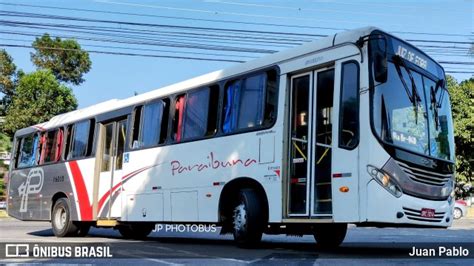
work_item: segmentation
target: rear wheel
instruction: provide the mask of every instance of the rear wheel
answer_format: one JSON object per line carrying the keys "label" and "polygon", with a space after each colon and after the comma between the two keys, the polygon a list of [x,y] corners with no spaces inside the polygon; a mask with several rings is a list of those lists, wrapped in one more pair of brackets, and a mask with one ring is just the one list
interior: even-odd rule
{"label": "rear wheel", "polygon": [[460,219],[462,216],[462,212],[460,208],[454,208],[453,213],[453,218],[456,219]]}
{"label": "rear wheel", "polygon": [[255,190],[249,189],[244,189],[239,192],[239,196],[233,211],[233,233],[234,239],[240,247],[251,247],[259,243],[262,237],[265,223],[262,203]]}
{"label": "rear wheel", "polygon": [[67,198],[60,198],[55,202],[52,213],[51,221],[53,232],[57,237],[63,237],[72,236],[76,235],[78,228],[75,223],[71,220],[71,216],[69,204]]}
{"label": "rear wheel", "polygon": [[132,224],[128,225],[120,226],[118,229],[121,235],[126,239],[144,239],[150,234],[153,229],[153,225],[143,224]]}
{"label": "rear wheel", "polygon": [[347,231],[347,224],[343,223],[332,223],[330,224],[317,224],[313,230],[313,234],[317,244],[324,248],[335,248],[339,246],[343,241],[346,235]]}

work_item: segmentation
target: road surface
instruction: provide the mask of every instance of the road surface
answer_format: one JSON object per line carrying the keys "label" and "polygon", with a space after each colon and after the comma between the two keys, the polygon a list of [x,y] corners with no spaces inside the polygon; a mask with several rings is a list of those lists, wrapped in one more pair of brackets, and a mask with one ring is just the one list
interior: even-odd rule
{"label": "road surface", "polygon": [[[86,259],[66,258],[55,259],[47,258],[6,258],[1,254],[2,262],[29,262],[110,264],[115,262],[127,265],[150,263],[165,265],[198,264],[205,265],[218,265],[229,264],[236,265],[257,264],[272,265],[276,264],[321,265],[346,265],[353,262],[364,264],[368,263],[377,265],[392,264],[474,265],[474,219],[463,219],[456,221],[453,227],[447,230],[439,229],[362,228],[350,227],[343,246],[336,250],[323,250],[316,245],[313,237],[269,236],[265,235],[261,245],[254,249],[242,249],[235,246],[230,235],[222,236],[216,233],[165,232],[165,230],[152,233],[148,239],[143,241],[123,240],[118,232],[111,229],[92,228],[88,236],[81,238],[55,238],[48,222],[24,222],[2,217],[0,221],[0,243],[27,243],[31,245],[38,244],[44,246],[108,246],[113,258],[90,258]],[[437,250],[441,247],[454,247],[468,250],[470,258],[459,256],[443,258],[423,257],[414,258],[409,256],[413,248],[429,247]],[[1,247],[2,252],[5,253],[5,247]]]}

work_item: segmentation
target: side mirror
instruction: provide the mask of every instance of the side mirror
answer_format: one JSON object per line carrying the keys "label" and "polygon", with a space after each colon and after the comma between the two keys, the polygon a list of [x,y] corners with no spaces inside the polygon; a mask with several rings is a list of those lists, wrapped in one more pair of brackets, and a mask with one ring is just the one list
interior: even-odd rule
{"label": "side mirror", "polygon": [[371,40],[372,53],[373,57],[373,72],[375,81],[382,83],[386,83],[388,75],[387,56],[387,40],[382,35],[376,39]]}
{"label": "side mirror", "polygon": [[381,53],[383,52],[379,51],[374,55],[374,77],[375,81],[382,83],[385,83],[387,80],[388,74],[386,53]]}

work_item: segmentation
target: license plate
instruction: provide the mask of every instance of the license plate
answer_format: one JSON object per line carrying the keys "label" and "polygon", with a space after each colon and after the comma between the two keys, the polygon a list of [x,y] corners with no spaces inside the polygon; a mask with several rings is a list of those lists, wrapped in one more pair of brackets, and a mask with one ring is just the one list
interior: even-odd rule
{"label": "license plate", "polygon": [[422,208],[421,213],[421,217],[432,218],[434,218],[435,214],[435,210],[433,209],[426,208]]}

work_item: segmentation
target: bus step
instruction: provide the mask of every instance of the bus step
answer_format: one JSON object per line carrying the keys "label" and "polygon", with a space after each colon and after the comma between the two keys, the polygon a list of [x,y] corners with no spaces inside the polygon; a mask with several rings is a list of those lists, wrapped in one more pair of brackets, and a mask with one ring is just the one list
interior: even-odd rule
{"label": "bus step", "polygon": [[317,202],[330,202],[333,200],[331,199],[319,199],[321,200],[317,200]]}
{"label": "bus step", "polygon": [[105,220],[97,220],[97,226],[106,227],[115,227],[117,224],[117,220],[112,220],[109,219]]}
{"label": "bus step", "polygon": [[332,182],[319,182],[321,183],[316,183],[317,186],[328,185],[332,184],[330,183]]}

